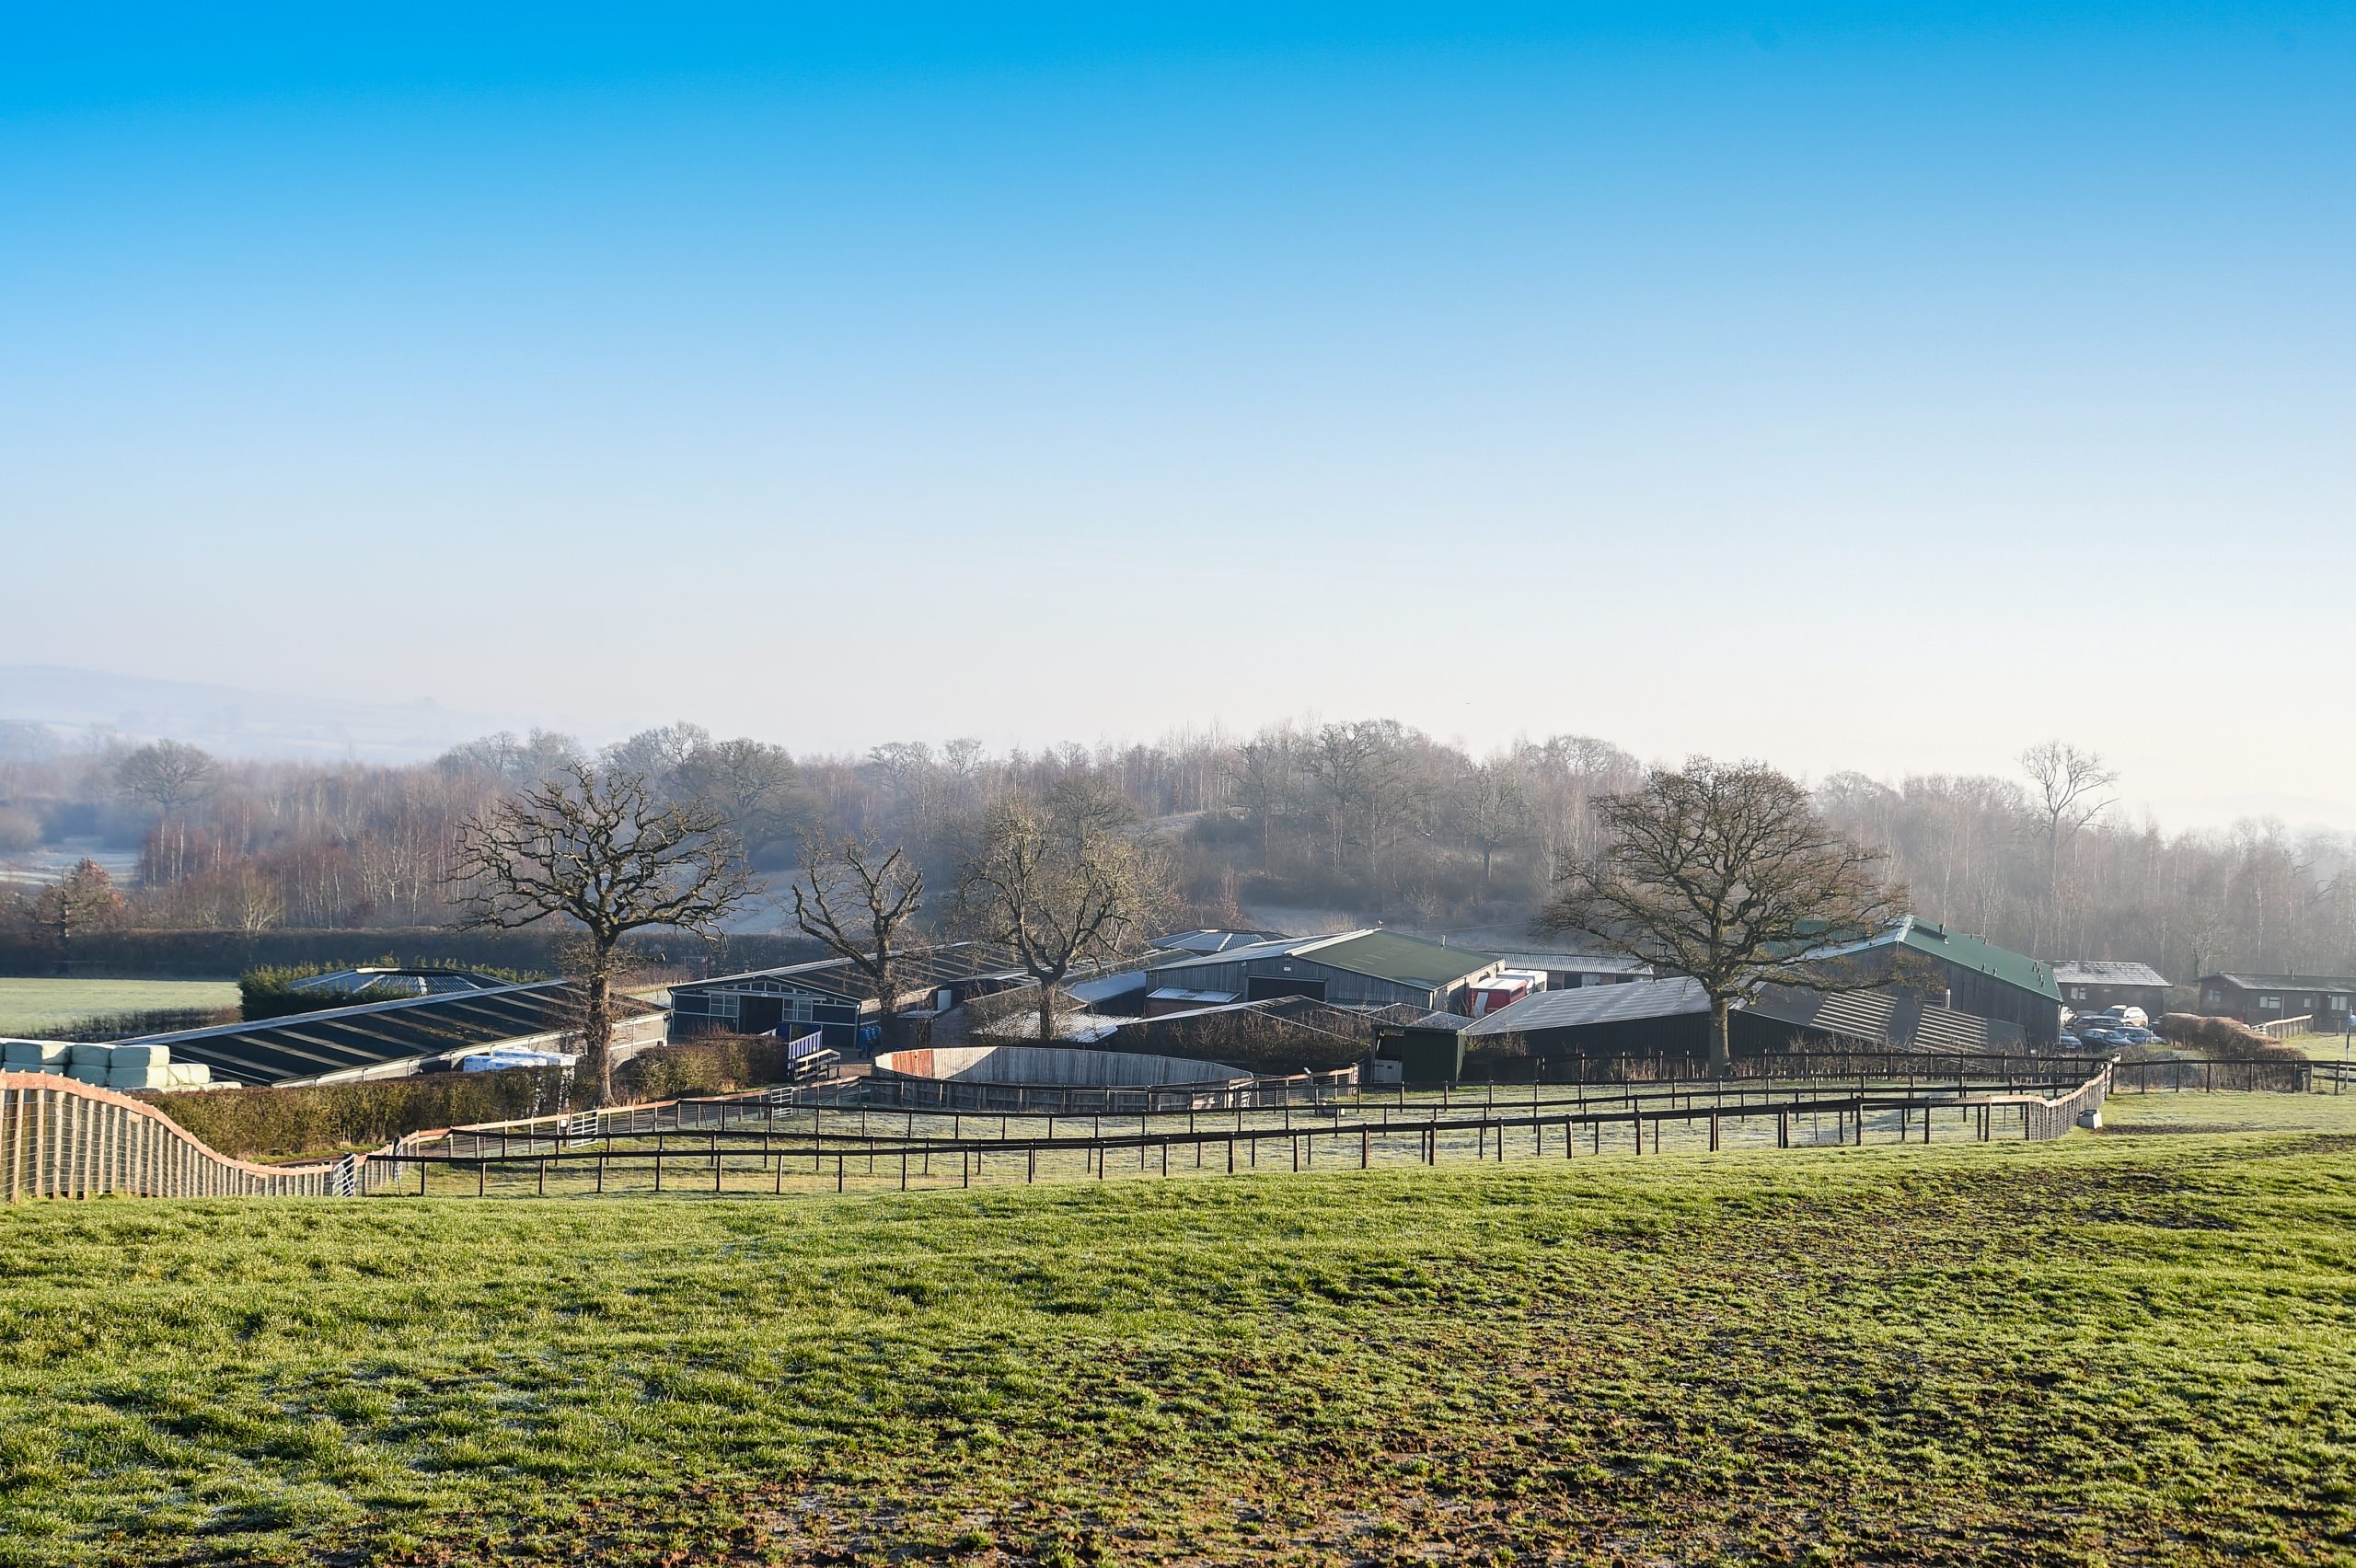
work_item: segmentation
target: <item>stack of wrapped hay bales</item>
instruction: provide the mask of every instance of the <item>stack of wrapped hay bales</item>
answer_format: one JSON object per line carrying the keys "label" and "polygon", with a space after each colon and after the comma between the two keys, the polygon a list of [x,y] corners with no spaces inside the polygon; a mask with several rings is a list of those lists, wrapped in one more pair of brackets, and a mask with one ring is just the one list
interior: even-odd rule
{"label": "stack of wrapped hay bales", "polygon": [[60,1043],[12,1039],[0,1043],[0,1069],[11,1072],[64,1074],[72,1046]]}
{"label": "stack of wrapped hay bales", "polygon": [[142,1043],[71,1043],[12,1040],[0,1046],[0,1070],[57,1074],[91,1085],[120,1090],[158,1090],[211,1087],[212,1080],[209,1066],[171,1062],[167,1045]]}

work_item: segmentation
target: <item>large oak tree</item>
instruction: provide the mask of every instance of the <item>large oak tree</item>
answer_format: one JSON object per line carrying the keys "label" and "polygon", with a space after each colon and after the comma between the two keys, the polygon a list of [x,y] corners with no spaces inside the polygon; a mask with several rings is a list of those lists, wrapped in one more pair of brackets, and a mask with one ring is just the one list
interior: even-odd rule
{"label": "large oak tree", "polygon": [[1680,769],[1653,769],[1638,788],[1595,800],[1604,843],[1592,856],[1566,857],[1536,925],[1542,934],[1581,933],[1611,951],[1698,982],[1710,1001],[1709,1057],[1714,1075],[1730,1072],[1730,1012],[1773,986],[1822,991],[1858,989],[1871,982],[1825,955],[1881,934],[1909,908],[1905,892],[1885,879],[1882,854],[1846,838],[1824,821],[1798,783],[1761,763],[1721,764],[1697,756]]}
{"label": "large oak tree", "polygon": [[618,944],[633,931],[664,927],[710,936],[750,896],[750,877],[723,811],[703,801],[663,803],[643,774],[574,760],[562,765],[549,777],[496,802],[463,826],[458,863],[460,928],[515,928],[551,920],[578,931],[585,999],[583,1030],[588,1068],[601,1106],[611,1100],[613,1089],[611,986]]}
{"label": "large oak tree", "polygon": [[1021,966],[1039,985],[1038,1039],[1052,1039],[1057,989],[1077,967],[1122,956],[1138,947],[1147,921],[1161,911],[1168,897],[1168,871],[1153,847],[1139,841],[1119,819],[1127,813],[1117,798],[1074,779],[1057,789],[1044,803],[1012,797],[987,809],[958,881],[955,915],[962,928],[1012,950]]}

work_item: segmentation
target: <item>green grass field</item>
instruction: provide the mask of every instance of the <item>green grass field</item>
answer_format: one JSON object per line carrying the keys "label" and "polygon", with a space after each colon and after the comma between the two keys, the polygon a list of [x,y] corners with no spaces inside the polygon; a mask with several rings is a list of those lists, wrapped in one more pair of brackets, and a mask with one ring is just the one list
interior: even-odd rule
{"label": "green grass field", "polygon": [[2060,1142],[1627,1157],[1291,1176],[1206,1176],[868,1197],[30,1205],[0,1215],[0,1562],[2347,1562],[2356,1546],[2356,1097],[2143,1095],[2114,1099],[2106,1132]]}
{"label": "green grass field", "polygon": [[140,1011],[232,1008],[239,1002],[238,989],[234,981],[116,980],[0,977],[0,1035],[40,1038],[43,1029],[61,1027],[91,1018]]}

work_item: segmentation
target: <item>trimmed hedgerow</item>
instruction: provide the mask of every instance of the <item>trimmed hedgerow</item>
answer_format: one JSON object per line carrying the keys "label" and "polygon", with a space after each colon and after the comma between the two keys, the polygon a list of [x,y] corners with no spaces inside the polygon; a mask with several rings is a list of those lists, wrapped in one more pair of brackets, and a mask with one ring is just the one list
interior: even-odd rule
{"label": "trimmed hedgerow", "polygon": [[[156,1097],[159,1109],[218,1151],[236,1158],[277,1159],[382,1146],[405,1134],[428,1129],[544,1114],[577,1106],[589,1086],[560,1068],[514,1068],[483,1073],[441,1073],[331,1085],[183,1092]],[[780,1081],[789,1076],[783,1043],[767,1038],[710,1037],[689,1044],[655,1047],[639,1054],[616,1070],[617,1092],[623,1101],[656,1100],[738,1090]]]}

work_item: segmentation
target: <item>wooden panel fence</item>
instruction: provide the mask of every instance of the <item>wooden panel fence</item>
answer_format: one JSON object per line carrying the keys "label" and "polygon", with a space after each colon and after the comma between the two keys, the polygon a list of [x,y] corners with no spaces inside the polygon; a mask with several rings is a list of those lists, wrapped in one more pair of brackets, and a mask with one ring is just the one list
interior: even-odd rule
{"label": "wooden panel fence", "polygon": [[274,1166],[238,1160],[217,1153],[152,1106],[133,1097],[55,1075],[0,1072],[0,1187],[8,1202],[44,1197],[88,1198],[108,1194],[159,1197],[345,1195],[353,1193],[361,1156],[306,1165]]}

